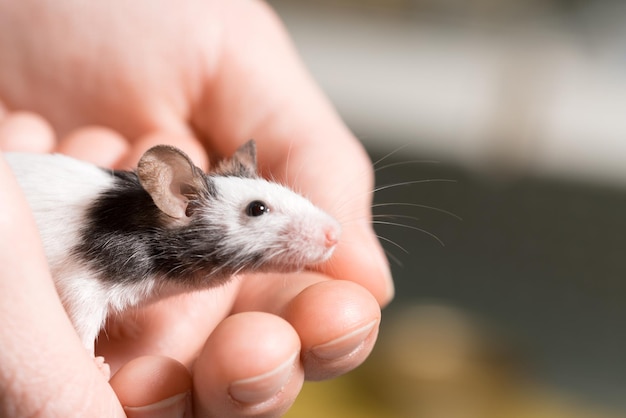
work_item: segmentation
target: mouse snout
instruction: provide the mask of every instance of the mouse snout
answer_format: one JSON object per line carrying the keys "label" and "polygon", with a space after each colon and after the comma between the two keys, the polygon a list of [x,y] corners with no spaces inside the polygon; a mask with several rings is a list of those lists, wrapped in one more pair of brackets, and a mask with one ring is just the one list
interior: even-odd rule
{"label": "mouse snout", "polygon": [[324,247],[328,250],[332,250],[338,243],[340,238],[341,232],[341,226],[333,219],[332,221],[328,222],[324,226],[322,231],[324,240],[323,243]]}
{"label": "mouse snout", "polygon": [[324,232],[325,239],[324,244],[327,249],[329,249],[333,247],[338,243],[340,232],[336,227],[327,227]]}
{"label": "mouse snout", "polygon": [[338,244],[341,233],[341,227],[339,223],[325,214],[321,214],[321,216],[312,216],[301,218],[294,222],[290,223],[288,227],[284,229],[286,239],[283,242],[286,247],[281,255],[285,263],[300,268],[319,264],[324,262],[330,258]]}

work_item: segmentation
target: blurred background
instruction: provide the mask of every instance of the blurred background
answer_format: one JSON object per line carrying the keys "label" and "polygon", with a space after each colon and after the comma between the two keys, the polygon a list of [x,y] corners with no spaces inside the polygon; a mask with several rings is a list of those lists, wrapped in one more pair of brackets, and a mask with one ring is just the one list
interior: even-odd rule
{"label": "blurred background", "polygon": [[626,2],[602,0],[355,0],[330,1],[278,0],[269,2],[282,17],[307,66],[377,163],[377,186],[427,179],[452,179],[384,188],[375,194],[377,231],[389,255],[397,288],[396,300],[384,311],[381,338],[371,358],[358,370],[332,382],[308,383],[289,417],[426,417],[430,418],[547,417],[626,417],[626,57]]}

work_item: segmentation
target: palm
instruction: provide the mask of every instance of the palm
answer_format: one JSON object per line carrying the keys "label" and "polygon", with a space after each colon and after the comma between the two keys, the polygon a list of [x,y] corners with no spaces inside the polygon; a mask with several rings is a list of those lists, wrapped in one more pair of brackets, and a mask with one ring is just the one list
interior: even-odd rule
{"label": "palm", "polygon": [[[363,360],[375,341],[379,310],[372,294],[381,305],[388,302],[392,292],[380,248],[367,224],[372,183],[371,169],[363,151],[302,69],[274,16],[260,3],[246,1],[128,2],[117,0],[113,2],[44,2],[31,9],[29,2],[0,2],[0,54],[4,63],[0,75],[0,99],[9,110],[27,109],[38,113],[50,121],[64,142],[71,131],[85,125],[103,125],[121,133],[127,142],[120,165],[133,165],[140,154],[154,142],[174,142],[202,164],[207,152],[227,156],[249,137],[258,141],[260,170],[305,192],[318,205],[341,218],[337,203],[350,188],[355,195],[342,210],[363,222],[346,223],[343,235],[347,244],[339,245],[327,274],[358,283],[371,293],[352,283],[332,280],[324,274],[252,276],[232,281],[228,286],[172,298],[112,319],[97,347],[115,369],[138,355],[158,353],[173,357],[190,366],[193,361],[194,390],[223,390],[195,393],[198,410],[224,405],[225,382],[261,374],[303,350],[302,361],[277,402],[256,411],[279,413],[296,395],[303,375],[316,379],[335,376],[353,368]],[[230,405],[226,417],[249,413],[244,405]],[[74,153],[86,159],[91,149]],[[337,178],[347,178],[352,184],[338,184]],[[265,311],[274,315],[263,315],[249,311]],[[249,312],[230,317],[232,312]],[[340,341],[338,347],[326,343]],[[159,131],[160,137],[148,136]]]}

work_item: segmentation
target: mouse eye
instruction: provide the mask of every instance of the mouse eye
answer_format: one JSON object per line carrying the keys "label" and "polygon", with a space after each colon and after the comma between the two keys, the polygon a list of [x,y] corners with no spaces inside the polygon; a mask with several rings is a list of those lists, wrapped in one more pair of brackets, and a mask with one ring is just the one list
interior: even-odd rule
{"label": "mouse eye", "polygon": [[269,212],[270,210],[268,206],[263,202],[258,200],[252,202],[247,206],[246,210],[246,214],[249,216],[253,217],[257,217]]}

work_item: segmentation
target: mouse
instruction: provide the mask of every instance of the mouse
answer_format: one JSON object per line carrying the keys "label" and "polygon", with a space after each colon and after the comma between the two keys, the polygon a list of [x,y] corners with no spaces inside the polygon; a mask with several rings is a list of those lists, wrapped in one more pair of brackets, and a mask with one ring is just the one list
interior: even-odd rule
{"label": "mouse", "polygon": [[237,149],[233,155],[215,163],[204,173],[182,150],[166,145],[157,145],[143,153],[135,170],[127,171],[106,169],[60,154],[4,153],[33,213],[56,289],[67,314],[86,349],[93,354],[97,337],[108,315],[176,294],[218,286],[242,273],[263,272],[295,272],[327,262],[337,246],[342,231],[339,222],[301,195],[284,186],[260,177],[257,168],[256,142],[250,140]]}

